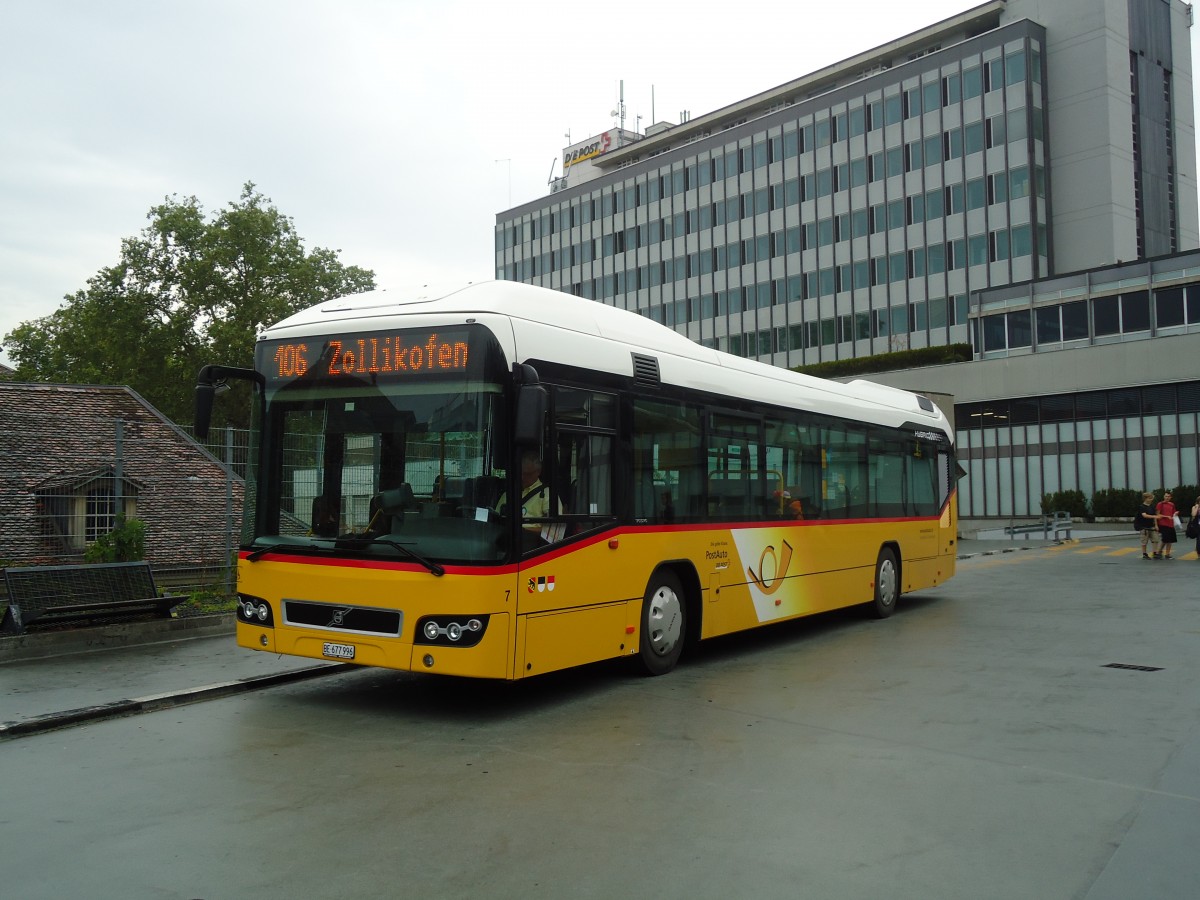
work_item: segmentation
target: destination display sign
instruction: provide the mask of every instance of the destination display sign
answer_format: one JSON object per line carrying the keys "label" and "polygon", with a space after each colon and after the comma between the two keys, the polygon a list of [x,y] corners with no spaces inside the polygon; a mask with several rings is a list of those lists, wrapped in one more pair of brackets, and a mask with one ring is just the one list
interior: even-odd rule
{"label": "destination display sign", "polygon": [[476,355],[475,343],[479,343],[482,336],[470,329],[441,329],[373,331],[286,341],[264,342],[257,347],[258,367],[269,383],[289,382],[299,378],[327,382],[344,380],[393,381],[441,375],[466,374]]}

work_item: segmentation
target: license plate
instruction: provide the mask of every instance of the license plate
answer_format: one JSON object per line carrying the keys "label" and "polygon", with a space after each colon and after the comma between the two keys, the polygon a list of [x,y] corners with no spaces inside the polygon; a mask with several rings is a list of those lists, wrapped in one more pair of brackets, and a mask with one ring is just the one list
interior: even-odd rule
{"label": "license plate", "polygon": [[323,656],[333,658],[350,660],[355,658],[355,649],[354,645],[326,642],[323,645]]}

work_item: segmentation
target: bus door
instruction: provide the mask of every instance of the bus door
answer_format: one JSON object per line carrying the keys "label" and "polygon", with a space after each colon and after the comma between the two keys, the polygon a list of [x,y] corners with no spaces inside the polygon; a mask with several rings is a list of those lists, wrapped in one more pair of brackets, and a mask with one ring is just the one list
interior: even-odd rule
{"label": "bus door", "polygon": [[526,541],[518,567],[518,678],[621,655],[621,642],[628,642],[628,586],[621,584],[622,570],[607,542],[593,538],[615,524],[613,489],[613,459],[616,443],[616,395],[575,387],[549,385],[548,423],[541,451],[541,477],[548,496],[540,517],[521,522]]}
{"label": "bus door", "polygon": [[938,448],[938,478],[941,515],[939,525],[939,555],[957,555],[957,493],[955,489],[958,480],[965,472],[955,461],[953,450],[949,445],[943,445]]}

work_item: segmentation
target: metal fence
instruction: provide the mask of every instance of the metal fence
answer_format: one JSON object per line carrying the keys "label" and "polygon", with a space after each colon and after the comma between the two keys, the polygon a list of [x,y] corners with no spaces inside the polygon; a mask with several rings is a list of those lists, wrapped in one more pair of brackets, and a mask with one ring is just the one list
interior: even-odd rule
{"label": "metal fence", "polygon": [[151,564],[157,582],[169,592],[196,594],[211,598],[234,593],[235,561],[241,522],[250,433],[233,428],[212,432],[208,441],[194,443],[189,429],[167,425],[161,421],[80,415],[70,422],[21,420],[3,439],[6,460],[0,488],[0,567],[84,563],[90,547],[135,539],[138,527],[143,527],[144,557]]}

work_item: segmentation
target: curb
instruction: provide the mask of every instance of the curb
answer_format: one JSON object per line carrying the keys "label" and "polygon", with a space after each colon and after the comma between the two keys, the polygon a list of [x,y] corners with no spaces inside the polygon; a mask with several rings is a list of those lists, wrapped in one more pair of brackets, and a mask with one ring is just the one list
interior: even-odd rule
{"label": "curb", "polygon": [[98,705],[44,714],[25,719],[0,723],[0,742],[35,735],[76,725],[168,709],[203,701],[219,699],[251,691],[327,675],[342,673],[358,667],[348,664],[324,664],[285,672],[247,678],[134,699],[120,700]]}
{"label": "curb", "polygon": [[[990,556],[1002,554],[1014,553],[1020,551],[1029,550],[1048,549],[1045,547],[1019,546],[1009,548],[1004,548],[985,550],[981,550],[971,553],[958,555],[955,559],[964,560],[982,556]],[[1046,546],[1057,546],[1063,542],[1054,542]]]}
{"label": "curb", "polygon": [[1012,542],[1013,546],[997,547],[977,550],[971,553],[961,554],[955,558],[962,560],[980,556],[989,556],[1026,550],[1041,550],[1084,543],[1090,541],[1111,540],[1115,534],[1109,533],[1090,535],[1087,531],[1077,532],[1070,538],[1043,541],[1039,540],[1034,542],[1028,541]]}
{"label": "curb", "polygon": [[62,655],[222,635],[235,634],[235,614],[225,614],[133,622],[0,637],[0,664],[45,658]]}

